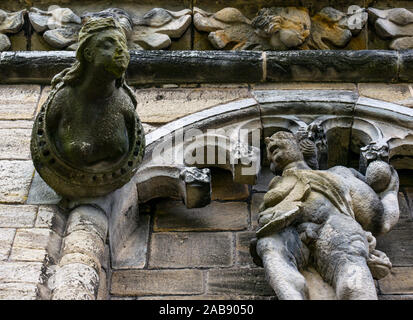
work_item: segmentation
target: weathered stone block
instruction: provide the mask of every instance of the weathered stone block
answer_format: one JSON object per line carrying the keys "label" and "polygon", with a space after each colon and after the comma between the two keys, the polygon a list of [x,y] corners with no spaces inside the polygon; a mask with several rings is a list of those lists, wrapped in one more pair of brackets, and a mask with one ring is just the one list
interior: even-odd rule
{"label": "weathered stone block", "polygon": [[378,295],[378,299],[381,300],[413,300],[413,295]]}
{"label": "weathered stone block", "polygon": [[357,85],[353,83],[333,83],[323,82],[317,83],[289,82],[284,83],[258,83],[251,86],[253,90],[348,90],[357,91]]}
{"label": "weathered stone block", "polygon": [[210,270],[208,273],[208,285],[207,290],[208,294],[223,294],[234,295],[275,296],[274,292],[265,279],[264,269],[254,269],[249,268],[245,269],[222,269]]}
{"label": "weathered stone block", "polygon": [[248,185],[244,184],[236,183],[233,181],[233,177],[231,172],[226,170],[212,170],[212,182],[211,180],[212,189],[211,200],[244,200],[248,198],[249,192]]}
{"label": "weathered stone block", "polygon": [[33,121],[21,120],[1,120],[0,123],[0,129],[32,129],[33,125]]}
{"label": "weathered stone block", "polygon": [[0,262],[0,283],[14,283],[16,282],[33,283],[37,284],[42,282],[42,272],[43,264],[39,262]]}
{"label": "weathered stone block", "polygon": [[105,247],[104,243],[100,237],[96,234],[84,231],[75,231],[64,238],[64,243],[62,251],[62,255],[73,253],[83,253],[92,257],[97,257],[99,261],[102,261]]}
{"label": "weathered stone block", "polygon": [[37,208],[36,206],[24,205],[0,205],[0,228],[24,228],[33,227],[36,216]]}
{"label": "weathered stone block", "polygon": [[262,203],[263,203],[264,195],[266,194],[262,193],[255,193],[257,194],[253,194],[251,204],[251,224],[253,229],[255,229],[258,225],[258,218],[259,208]]}
{"label": "weathered stone block", "polygon": [[56,50],[56,49],[52,47],[46,42],[42,36],[36,32],[34,32],[31,36],[30,42],[31,44],[31,50],[34,51],[45,51]]}
{"label": "weathered stone block", "polygon": [[268,186],[270,182],[274,177],[274,174],[270,171],[269,167],[262,167],[258,176],[257,183],[257,184],[253,186],[253,191],[260,192],[267,192],[268,190]]}
{"label": "weathered stone block", "polygon": [[152,233],[151,250],[149,265],[150,268],[168,268],[191,267],[204,267],[229,266],[233,264],[232,233]]}
{"label": "weathered stone block", "polygon": [[40,93],[40,86],[36,85],[0,85],[0,119],[32,119],[34,115],[35,110]]}
{"label": "weathered stone block", "polygon": [[163,295],[186,294],[202,294],[204,291],[204,278],[201,270],[189,269],[184,270],[122,270],[113,272],[111,284],[111,294],[121,296]]}
{"label": "weathered stone block", "polygon": [[413,294],[413,267],[393,267],[389,275],[379,281],[380,290],[382,294]]}
{"label": "weathered stone block", "polygon": [[97,258],[83,253],[75,252],[77,253],[72,253],[64,254],[61,258],[59,262],[59,266],[61,267],[69,264],[73,264],[78,263],[86,265],[92,268],[97,272],[100,272],[101,268],[101,265]]}
{"label": "weathered stone block", "polygon": [[13,245],[12,251],[10,257],[12,261],[42,261],[46,258],[46,254],[52,261],[56,262],[59,257],[61,238],[54,231],[47,229],[42,229],[35,228],[31,229],[21,229],[17,230]]}
{"label": "weathered stone block", "polygon": [[99,283],[99,276],[94,269],[86,265],[78,263],[65,265],[59,268],[53,278],[49,280],[49,284],[53,289],[52,300],[95,300],[98,291]]}
{"label": "weathered stone block", "polygon": [[400,64],[399,81],[402,82],[413,82],[413,54],[412,50],[405,50],[399,52],[400,58]]}
{"label": "weathered stone block", "polygon": [[0,228],[0,260],[7,260],[10,253],[11,248],[16,231],[15,229],[5,228]]}
{"label": "weathered stone block", "polygon": [[256,267],[255,263],[254,263],[249,251],[251,239],[255,237],[255,231],[249,231],[247,232],[240,232],[236,234],[236,261],[237,265],[248,266]]}
{"label": "weathered stone block", "polygon": [[409,99],[413,97],[407,84],[386,84],[364,83],[358,84],[359,94],[363,96],[375,99],[402,104],[404,103],[402,102]]}
{"label": "weathered stone block", "polygon": [[142,124],[145,134],[149,134],[148,133],[157,129],[161,126],[159,125],[150,124],[146,123],[142,123]]}
{"label": "weathered stone block", "polygon": [[17,159],[26,160],[30,159],[30,144],[31,130],[27,129],[0,129],[0,159]]}
{"label": "weathered stone block", "polygon": [[333,82],[375,82],[379,81],[383,82],[396,81],[398,74],[398,59],[397,52],[365,50],[353,51],[327,50],[318,50],[316,51],[297,51],[267,52],[267,80],[279,82],[290,81],[326,81],[326,79]]}
{"label": "weathered stone block", "polygon": [[99,275],[99,285],[97,297],[97,300],[106,300],[108,299],[108,295],[107,280],[106,272],[102,269]]}
{"label": "weathered stone block", "polygon": [[62,237],[65,229],[66,222],[66,218],[59,210],[56,206],[40,206],[38,212],[35,224],[35,228],[46,228],[51,229]]}
{"label": "weathered stone block", "polygon": [[51,90],[51,88],[50,86],[46,86],[42,89],[41,93],[40,98],[37,104],[36,113],[38,113],[43,105],[47,100]]}
{"label": "weathered stone block", "polygon": [[28,40],[25,35],[25,33],[23,30],[19,32],[10,36],[11,46],[10,50],[13,51],[26,51],[27,49],[27,44]]}
{"label": "weathered stone block", "polygon": [[44,181],[40,176],[36,170],[33,177],[28,196],[26,204],[58,204],[62,198],[48,185]]}
{"label": "weathered stone block", "polygon": [[216,105],[238,99],[244,98],[250,96],[247,89],[198,89],[191,89],[182,88],[178,89],[137,89],[136,94],[138,104],[136,109],[142,121],[150,123],[166,123],[176,119]]}
{"label": "weathered stone block", "polygon": [[[263,79],[262,58],[262,52],[241,51],[237,52],[225,51],[220,52],[214,51],[172,51],[168,52],[162,51],[140,51],[130,56],[131,60],[127,74],[129,83],[134,84],[157,83],[216,83],[234,82],[235,79],[240,82],[258,82]],[[211,72],[211,70],[219,70],[219,72]]]}
{"label": "weathered stone block", "polygon": [[394,229],[387,234],[377,238],[377,249],[385,252],[394,266],[413,266],[413,221],[405,221],[397,224]]}
{"label": "weathered stone block", "polygon": [[407,187],[409,188],[405,188],[406,195],[406,199],[408,204],[409,212],[408,210],[409,214],[408,216],[412,219],[413,219],[413,188],[411,187]]}
{"label": "weathered stone block", "polygon": [[[13,248],[13,249],[10,255],[10,261],[22,261],[39,262],[43,262],[46,260],[48,255],[46,250],[44,249],[21,248]],[[56,261],[56,259],[52,259],[52,261]]]}
{"label": "weathered stone block", "polygon": [[31,161],[14,161],[4,160],[0,162],[0,202],[7,203],[24,203],[27,198],[31,181],[33,176],[34,171],[34,167]]}
{"label": "weathered stone block", "polygon": [[248,212],[246,203],[238,202],[228,202],[224,203],[214,202],[203,208],[187,209],[182,202],[174,201],[163,201],[157,204],[154,225],[154,231],[210,231],[233,230],[242,230],[248,227]]}
{"label": "weathered stone block", "polygon": [[28,283],[0,283],[0,300],[35,300],[39,298],[39,291],[37,285]]}
{"label": "weathered stone block", "polygon": [[[20,83],[23,81],[27,83],[40,83],[49,84],[54,75],[55,75],[72,64],[75,59],[75,52],[63,51],[54,51],[50,52],[40,51],[21,51],[19,52],[3,52],[1,55],[0,74],[8,74],[8,77],[4,77],[0,78],[0,83]],[[34,104],[30,103],[30,108],[24,104],[19,103],[26,111],[20,116],[15,116],[15,109],[16,104],[8,106],[9,112],[5,113],[13,118],[22,119],[28,119],[33,117],[34,108],[38,99],[32,99]],[[40,86],[32,86],[39,89],[40,91]],[[11,111],[14,115],[10,115]]]}
{"label": "weathered stone block", "polygon": [[67,224],[66,233],[66,237],[72,233],[82,232],[89,233],[92,235],[97,235],[101,238],[101,242],[105,242],[108,229],[108,220],[103,211],[94,207],[84,205],[76,208],[72,211],[69,217]]}

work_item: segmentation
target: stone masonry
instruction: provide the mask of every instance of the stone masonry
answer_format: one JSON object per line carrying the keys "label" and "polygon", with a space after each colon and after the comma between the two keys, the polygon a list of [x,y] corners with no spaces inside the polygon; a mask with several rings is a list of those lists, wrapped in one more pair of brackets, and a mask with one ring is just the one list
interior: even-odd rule
{"label": "stone masonry", "polygon": [[[265,280],[263,269],[253,264],[249,251],[249,242],[255,233],[257,207],[272,176],[267,168],[263,168],[257,185],[251,187],[233,183],[229,173],[218,170],[212,171],[213,201],[209,206],[199,209],[188,209],[180,202],[169,200],[155,200],[141,207],[141,215],[149,215],[150,221],[148,247],[145,265],[140,269],[111,270],[107,245],[99,260],[100,276],[99,291],[93,294],[102,299],[275,299],[273,292]],[[62,256],[62,239],[67,234],[66,225],[67,217],[53,205],[27,205],[26,201],[34,173],[29,150],[31,128],[35,114],[48,93],[48,87],[36,85],[2,85],[0,89],[0,299],[51,299],[53,286],[49,283]],[[250,89],[342,89],[356,91],[362,96],[398,103],[413,108],[413,84],[317,83],[305,83],[259,84],[251,83],[228,85],[169,84],[154,88],[136,88],[139,114],[147,132],[178,118],[222,103],[250,97]],[[413,299],[413,180],[411,175],[400,172],[401,184],[399,198],[401,217],[396,227],[387,235],[378,239],[378,249],[386,252],[393,263],[392,273],[377,283],[381,299]]]}

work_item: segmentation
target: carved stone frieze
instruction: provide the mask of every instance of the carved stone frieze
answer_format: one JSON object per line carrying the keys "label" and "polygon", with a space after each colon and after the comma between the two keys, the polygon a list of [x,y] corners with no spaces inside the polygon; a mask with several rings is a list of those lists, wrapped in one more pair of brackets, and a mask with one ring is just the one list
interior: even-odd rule
{"label": "carved stone frieze", "polygon": [[390,39],[391,41],[389,45],[390,49],[398,50],[409,49],[413,48],[413,13],[405,8],[398,8],[383,10],[373,8],[368,9],[370,23],[374,26],[376,32],[382,39]]}
{"label": "carved stone frieze", "polygon": [[188,28],[192,21],[192,15],[191,10],[185,9],[177,12],[163,9],[164,8],[154,8],[141,17],[133,18],[134,27],[130,41],[130,48],[135,50],[150,49],[148,50],[165,49],[171,45],[171,38],[173,39],[180,38]]}
{"label": "carved stone frieze", "polygon": [[11,46],[10,38],[6,34],[11,34],[19,32],[22,28],[24,24],[24,15],[27,10],[23,10],[16,12],[11,13],[0,9],[0,52],[8,50]]}
{"label": "carved stone frieze", "polygon": [[136,16],[129,13],[124,10],[116,8],[110,8],[97,12],[84,12],[80,17],[68,8],[61,8],[57,6],[52,6],[46,11],[35,8],[31,8],[29,15],[29,19],[35,31],[42,34],[45,41],[52,47],[58,49],[76,50],[78,33],[82,25],[91,18],[106,17],[111,17],[116,19],[122,27],[128,39],[128,48],[131,50],[142,50],[147,49],[151,50],[168,48],[171,44],[172,39],[180,38],[190,25],[192,20],[192,15],[191,10],[187,9],[179,11],[172,11],[161,8],[154,8],[142,16]]}
{"label": "carved stone frieze", "polygon": [[217,49],[250,50],[276,50],[299,49],[326,49],[343,48],[362,30],[367,21],[367,13],[361,8],[357,6],[349,6],[348,14],[327,6],[311,18],[307,9],[302,7],[274,7],[261,9],[253,20],[248,19],[237,8],[225,8],[215,13],[210,13],[194,7],[194,24],[198,31],[209,32],[208,38],[212,45]]}
{"label": "carved stone frieze", "polygon": [[79,31],[81,27],[81,18],[74,13],[70,8],[61,8],[57,6],[50,6],[47,12],[36,8],[31,8],[29,14],[29,19],[32,26],[35,31],[42,34],[44,40],[52,47],[58,49],[62,49],[75,50],[77,46],[75,44],[77,41]]}

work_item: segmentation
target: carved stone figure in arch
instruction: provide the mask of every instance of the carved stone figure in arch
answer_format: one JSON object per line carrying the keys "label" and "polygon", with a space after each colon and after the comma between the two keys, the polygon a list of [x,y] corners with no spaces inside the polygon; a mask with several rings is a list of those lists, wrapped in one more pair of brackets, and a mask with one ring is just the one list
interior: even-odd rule
{"label": "carved stone figure in arch", "polygon": [[[252,242],[251,252],[257,263],[264,266],[267,278],[279,299],[309,299],[308,289],[301,271],[311,264],[318,271],[322,278],[334,288],[338,299],[378,299],[373,278],[379,279],[387,275],[391,267],[391,263],[385,254],[375,249],[375,236],[388,232],[398,222],[399,212],[397,196],[399,182],[397,172],[384,161],[373,161],[368,165],[365,176],[354,169],[338,166],[325,170],[312,170],[305,160],[302,149],[303,145],[292,133],[281,131],[265,139],[267,154],[272,170],[282,174],[273,178],[260,209],[257,234],[258,240]],[[306,139],[304,152],[308,153],[313,148],[309,148],[310,140]]]}

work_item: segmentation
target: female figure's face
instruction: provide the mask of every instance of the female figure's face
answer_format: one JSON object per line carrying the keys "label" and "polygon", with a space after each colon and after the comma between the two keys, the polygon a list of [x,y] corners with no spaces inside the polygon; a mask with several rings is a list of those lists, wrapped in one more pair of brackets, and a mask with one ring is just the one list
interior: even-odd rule
{"label": "female figure's face", "polygon": [[115,29],[109,29],[94,35],[84,52],[84,56],[86,60],[96,68],[102,68],[115,78],[120,78],[126,70],[128,66],[130,58],[125,38],[121,32]]}

